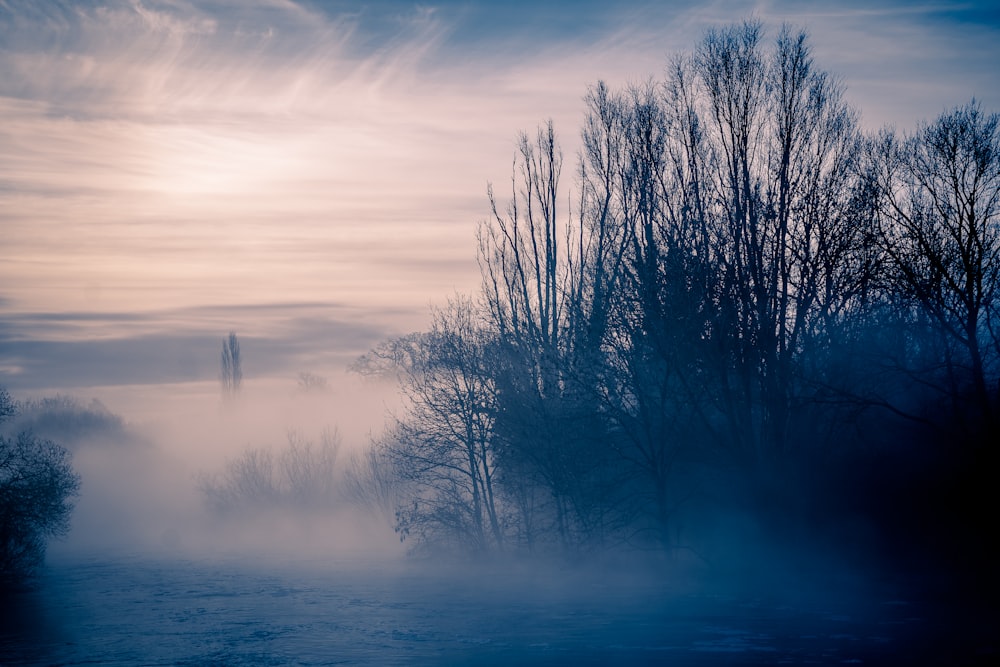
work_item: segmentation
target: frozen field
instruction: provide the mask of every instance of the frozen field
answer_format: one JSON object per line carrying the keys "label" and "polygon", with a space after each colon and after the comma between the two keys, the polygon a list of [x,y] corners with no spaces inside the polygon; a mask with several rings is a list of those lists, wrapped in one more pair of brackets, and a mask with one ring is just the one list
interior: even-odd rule
{"label": "frozen field", "polygon": [[274,561],[249,565],[233,557],[160,561],[141,557],[104,560],[65,557],[51,562],[38,586],[11,599],[3,613],[0,660],[3,665],[228,665],[587,664],[591,665],[846,664],[884,664],[902,657],[942,655],[941,628],[926,606],[884,597],[860,600],[854,595],[813,597],[786,590],[774,596],[721,595],[704,586],[650,585],[625,575],[490,568],[457,573],[450,567],[430,568],[426,564],[361,561],[333,563]]}

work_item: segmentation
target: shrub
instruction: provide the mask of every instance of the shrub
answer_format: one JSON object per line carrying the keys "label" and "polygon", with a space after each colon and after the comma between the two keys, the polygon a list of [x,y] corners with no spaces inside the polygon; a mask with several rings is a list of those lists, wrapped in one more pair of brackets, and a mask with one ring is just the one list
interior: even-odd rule
{"label": "shrub", "polygon": [[285,506],[301,508],[319,508],[334,505],[336,488],[335,464],[340,447],[340,437],[336,431],[324,430],[318,444],[306,440],[294,431],[288,432],[288,445],[275,456],[271,450],[259,448],[249,449],[227,463],[221,473],[202,476],[200,482],[202,492],[213,509],[222,512],[271,508]]}
{"label": "shrub", "polygon": [[71,467],[69,452],[50,440],[40,438],[28,432],[21,432],[15,437],[0,436],[0,589],[19,585],[32,575],[44,559],[46,538],[63,534],[67,531],[74,498],[78,492],[80,480]]}

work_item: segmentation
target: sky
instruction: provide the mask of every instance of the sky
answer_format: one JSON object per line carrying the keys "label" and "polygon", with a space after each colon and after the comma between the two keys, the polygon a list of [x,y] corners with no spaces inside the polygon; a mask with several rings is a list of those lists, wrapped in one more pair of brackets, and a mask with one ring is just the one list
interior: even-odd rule
{"label": "sky", "polygon": [[[222,337],[231,330],[241,336],[247,379],[338,369],[384,338],[427,326],[429,305],[478,289],[475,226],[489,215],[486,185],[508,183],[518,134],[553,119],[568,165],[573,165],[587,87],[602,79],[616,86],[660,76],[670,54],[690,50],[706,29],[756,15],[775,33],[783,20],[810,31],[817,65],[840,77],[866,128],[910,128],[974,97],[991,111],[1000,109],[1000,8],[986,2],[823,2],[568,2],[237,0],[124,0],[90,1],[0,0],[0,384],[16,392],[215,380]],[[572,187],[572,168],[564,170],[564,186]]]}

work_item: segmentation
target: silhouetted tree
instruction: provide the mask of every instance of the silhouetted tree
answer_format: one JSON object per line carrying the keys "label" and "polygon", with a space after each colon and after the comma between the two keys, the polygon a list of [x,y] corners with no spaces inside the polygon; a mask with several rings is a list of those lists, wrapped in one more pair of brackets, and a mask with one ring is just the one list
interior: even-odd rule
{"label": "silhouetted tree", "polygon": [[594,266],[604,265],[611,289],[601,289],[603,336],[598,342],[602,367],[596,384],[607,423],[607,439],[628,476],[625,499],[634,530],[650,534],[653,542],[668,548],[673,544],[672,518],[684,493],[677,488],[679,456],[693,443],[688,423],[696,413],[690,402],[695,371],[686,367],[698,363],[701,330],[698,321],[700,282],[709,274],[700,266],[711,255],[692,252],[697,228],[683,202],[686,190],[672,161],[683,142],[671,138],[671,115],[661,96],[660,88],[649,83],[615,94],[599,83],[588,97],[590,117],[584,135],[587,149],[584,171],[595,185],[585,188],[582,213],[609,231],[610,262],[595,255],[589,259]]}
{"label": "silhouetted tree", "polygon": [[458,298],[436,311],[429,332],[395,339],[371,352],[365,362],[370,366],[382,364],[399,375],[406,402],[402,416],[395,419],[378,444],[398,476],[396,528],[402,539],[410,536],[425,544],[450,541],[474,550],[498,549],[504,545],[502,506],[497,487],[493,427],[496,412],[493,381],[488,369],[492,343],[477,322],[478,316],[470,300]]}
{"label": "silhouetted tree", "polygon": [[602,277],[578,293],[581,303],[593,303],[588,349],[589,367],[599,369],[589,385],[598,389],[610,431],[605,438],[634,473],[631,486],[665,546],[672,541],[671,517],[689,493],[691,468],[677,472],[684,460],[713,458],[720,451],[749,474],[766,477],[798,455],[804,443],[817,444],[813,428],[822,409],[812,410],[815,396],[828,380],[819,361],[832,338],[843,336],[843,319],[864,306],[873,267],[869,254],[872,212],[857,205],[863,182],[855,168],[860,146],[854,113],[844,104],[840,87],[813,65],[805,35],[783,27],[771,49],[764,47],[761,24],[751,21],[707,32],[692,56],[673,59],[665,82],[633,86],[617,94],[599,84],[589,93],[581,171],[581,218],[590,225],[580,236],[592,250],[575,263]]}
{"label": "silhouetted tree", "polygon": [[[904,137],[864,138],[839,82],[814,64],[807,34],[784,25],[769,42],[759,21],[750,20],[708,31],[691,52],[671,59],[664,79],[613,91],[600,82],[588,91],[575,197],[559,194],[563,160],[552,123],[519,140],[506,203],[489,187],[490,216],[478,229],[483,324],[469,327],[439,315],[431,332],[399,338],[373,352],[398,370],[413,409],[379,443],[410,503],[401,502],[398,526],[431,541],[443,536],[481,549],[494,519],[484,498],[489,478],[500,543],[532,549],[545,540],[573,551],[620,541],[672,550],[681,545],[686,503],[697,497],[702,513],[732,502],[774,531],[772,537],[800,538],[820,513],[868,511],[881,517],[902,517],[876,499],[880,483],[908,495],[908,471],[931,475],[927,448],[900,443],[947,440],[947,426],[960,423],[960,435],[985,444],[996,431],[1000,396],[1000,323],[997,318],[997,282],[1000,277],[1000,151],[996,115],[986,115],[973,102]],[[969,480],[968,466],[953,466],[956,480]],[[931,435],[913,424],[937,426]]]}
{"label": "silhouetted tree", "polygon": [[916,132],[899,139],[885,132],[878,142],[875,160],[879,167],[880,220],[879,239],[889,260],[888,277],[893,294],[910,309],[909,326],[917,336],[913,344],[931,352],[911,361],[910,371],[923,382],[932,382],[952,407],[951,416],[969,428],[996,432],[1000,369],[1000,217],[1000,115],[984,113],[976,102],[945,112],[932,123],[921,125]]}
{"label": "silhouetted tree", "polygon": [[[563,160],[551,121],[532,138],[522,133],[515,158],[511,197],[502,209],[491,186],[489,190],[492,217],[479,228],[479,260],[483,276],[483,290],[490,326],[497,339],[497,362],[494,367],[497,395],[497,425],[502,474],[516,486],[523,541],[532,546],[538,535],[555,532],[563,548],[577,548],[586,543],[601,542],[613,521],[608,495],[616,485],[610,447],[603,437],[596,388],[609,295],[617,275],[614,221],[608,215],[590,211],[575,218],[560,205],[560,182]],[[611,206],[595,194],[596,206]]]}
{"label": "silhouetted tree", "polygon": [[865,227],[870,225],[851,204],[860,185],[855,167],[860,147],[855,113],[843,102],[841,86],[814,65],[805,33],[783,27],[769,53],[762,45],[762,24],[750,21],[709,32],[694,52],[693,71],[700,89],[696,108],[713,161],[701,172],[707,176],[700,189],[716,195],[708,210],[710,243],[718,259],[720,281],[713,296],[708,334],[720,350],[718,407],[728,426],[725,436],[729,447],[746,464],[754,466],[791,455],[805,440],[796,432],[798,415],[813,391],[804,375],[805,361],[824,347],[831,332],[824,330],[838,311],[856,306],[859,282],[865,280]]}
{"label": "silhouetted tree", "polygon": [[[69,453],[63,448],[50,441],[38,438],[28,432],[22,432],[13,437],[0,433],[0,588],[17,585],[30,576],[44,560],[46,541],[49,537],[61,535],[67,532],[74,499],[79,489],[79,477],[72,470]],[[13,404],[5,390],[0,389],[0,424],[14,414]]]}

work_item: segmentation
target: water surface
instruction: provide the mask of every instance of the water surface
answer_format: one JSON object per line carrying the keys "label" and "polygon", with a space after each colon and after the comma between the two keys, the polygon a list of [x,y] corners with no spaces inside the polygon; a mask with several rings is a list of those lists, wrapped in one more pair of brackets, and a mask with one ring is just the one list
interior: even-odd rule
{"label": "water surface", "polygon": [[49,564],[35,587],[7,601],[0,638],[0,663],[11,665],[208,665],[615,664],[713,665],[724,664],[883,664],[901,656],[919,654],[937,622],[924,606],[890,596],[816,595],[776,590],[774,595],[723,593],[716,587],[635,576],[624,569],[597,572],[568,568],[484,567],[461,570],[451,566],[429,567],[427,563],[355,559],[335,561],[280,559],[250,561],[237,556],[166,559],[139,556],[108,558],[60,557]]}

